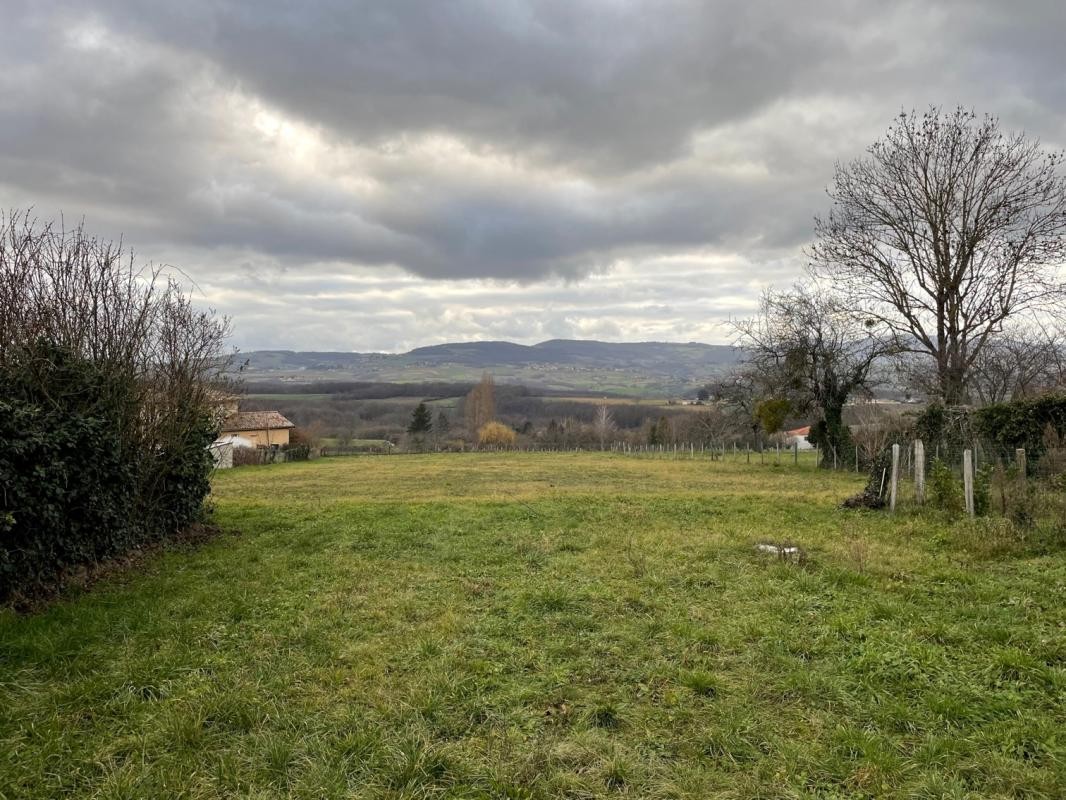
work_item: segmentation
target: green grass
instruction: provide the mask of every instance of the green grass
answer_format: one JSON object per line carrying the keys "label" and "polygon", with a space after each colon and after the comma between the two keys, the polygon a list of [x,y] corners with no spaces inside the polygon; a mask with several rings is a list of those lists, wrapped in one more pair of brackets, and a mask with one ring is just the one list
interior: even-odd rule
{"label": "green grass", "polygon": [[[216,477],[213,516],[230,534],[192,552],[167,552],[140,573],[117,579],[27,618],[0,611],[0,798],[95,797],[516,798],[1061,797],[1066,795],[1066,555],[1010,549],[991,557],[967,526],[929,517],[848,513],[834,507],[861,479],[797,467],[584,454],[467,454],[438,456],[358,457],[234,470]],[[808,552],[804,564],[783,563],[753,551],[761,541],[794,541]]]}

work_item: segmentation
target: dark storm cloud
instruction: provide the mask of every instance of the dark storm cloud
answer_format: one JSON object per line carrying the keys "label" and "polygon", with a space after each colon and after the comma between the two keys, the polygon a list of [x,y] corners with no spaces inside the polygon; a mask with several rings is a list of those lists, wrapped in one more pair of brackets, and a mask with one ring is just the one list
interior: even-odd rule
{"label": "dark storm cloud", "polygon": [[[575,282],[630,264],[629,285],[638,286],[639,263],[654,271],[663,256],[713,252],[736,256],[737,279],[768,279],[798,270],[813,215],[822,210],[833,161],[857,156],[901,108],[960,103],[993,113],[1054,145],[1065,144],[1066,78],[1059,34],[1066,16],[1060,3],[944,0],[935,3],[630,1],[620,0],[309,2],[194,0],[178,3],[41,0],[9,3],[0,30],[0,203],[85,218],[95,230],[126,237],[158,260],[178,261],[201,282],[222,287],[247,274],[285,276],[376,270],[442,282],[482,278],[534,283],[555,277]],[[557,329],[583,330],[580,322],[558,321]],[[586,297],[588,314],[604,311]]]}

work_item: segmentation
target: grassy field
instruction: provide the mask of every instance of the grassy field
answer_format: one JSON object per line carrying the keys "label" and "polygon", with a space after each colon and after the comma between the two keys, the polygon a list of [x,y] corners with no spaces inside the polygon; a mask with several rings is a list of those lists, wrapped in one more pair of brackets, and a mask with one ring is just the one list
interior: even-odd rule
{"label": "grassy field", "polygon": [[[640,459],[598,454],[467,454],[442,456],[358,457],[234,470],[216,477],[212,516],[230,533],[195,551],[166,553],[141,569],[28,618],[0,611],[0,798],[90,797],[519,798],[1064,797],[1066,789],[1066,554],[1026,545],[991,547],[984,528],[915,515],[896,517],[836,510],[838,500],[857,489],[858,477],[803,467]],[[804,564],[784,563],[755,551],[755,543],[787,541],[806,548]]]}

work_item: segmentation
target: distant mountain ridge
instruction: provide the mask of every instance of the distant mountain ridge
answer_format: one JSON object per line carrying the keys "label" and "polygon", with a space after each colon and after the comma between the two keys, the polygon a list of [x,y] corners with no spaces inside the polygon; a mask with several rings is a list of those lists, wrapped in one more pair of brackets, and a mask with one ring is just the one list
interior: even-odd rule
{"label": "distant mountain ridge", "polygon": [[676,392],[686,390],[722,372],[739,359],[739,352],[733,346],[696,343],[645,342],[616,343],[587,340],[553,339],[529,346],[506,341],[483,341],[450,343],[420,347],[403,354],[264,350],[241,353],[241,360],[246,362],[245,377],[250,380],[280,379],[305,382],[342,379],[405,382],[432,380],[472,380],[489,370],[498,380],[549,388],[621,390]]}
{"label": "distant mountain ridge", "polygon": [[635,343],[614,343],[591,340],[573,340],[553,339],[533,345],[522,345],[504,341],[485,341],[436,345],[417,348],[403,355],[412,359],[452,363],[481,364],[558,363],[610,365],[631,365],[634,361],[671,362],[681,356],[707,363],[720,363],[725,360],[735,361],[734,347],[693,343],[641,342]]}

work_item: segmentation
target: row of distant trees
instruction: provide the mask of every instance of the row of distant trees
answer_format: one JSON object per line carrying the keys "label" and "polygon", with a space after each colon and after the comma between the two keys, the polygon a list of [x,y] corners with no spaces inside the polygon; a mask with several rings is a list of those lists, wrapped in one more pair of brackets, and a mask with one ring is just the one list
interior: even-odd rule
{"label": "row of distant trees", "polygon": [[592,411],[591,419],[570,417],[552,418],[536,426],[530,419],[514,426],[494,419],[477,428],[453,427],[444,411],[439,411],[435,418],[428,404],[422,402],[412,411],[407,429],[407,446],[411,450],[450,449],[460,444],[505,447],[519,445],[558,448],[607,449],[619,442],[635,445],[703,444],[716,447],[732,443],[757,444],[766,438],[752,437],[751,430],[737,410],[716,404],[708,405],[698,410],[689,408],[670,414],[646,415],[642,425],[624,428],[615,423],[611,404],[588,405]]}
{"label": "row of distant trees", "polygon": [[[483,446],[500,447],[510,447],[516,443],[516,431],[496,420],[495,385],[492,376],[486,373],[462,400],[461,409],[465,424],[465,434],[462,438]],[[412,449],[424,450],[430,442],[438,446],[447,442],[451,433],[451,423],[443,411],[439,412],[435,424],[431,412],[425,402],[420,402],[413,411],[407,432]]]}
{"label": "row of distant trees", "polygon": [[[582,434],[590,431],[602,450],[608,446],[617,428],[609,406],[605,403],[596,407],[591,425],[580,425],[572,420],[565,420],[562,426],[553,418],[538,438],[528,420],[517,430],[496,419],[495,384],[491,374],[485,373],[480,381],[461,401],[460,409],[465,423],[465,438],[481,446],[510,447],[517,443],[519,433],[530,439],[562,447],[566,440],[574,438],[573,433],[580,427]],[[407,431],[412,448],[422,450],[432,441],[439,445],[446,440],[450,430],[450,423],[443,411],[439,412],[435,427],[430,409],[423,401],[414,409]]]}
{"label": "row of distant trees", "polygon": [[960,109],[947,113],[935,108],[923,114],[904,114],[859,160],[837,165],[828,193],[833,206],[827,215],[816,220],[806,279],[790,290],[765,292],[757,316],[736,323],[737,342],[748,354],[739,370],[709,387],[716,400],[741,409],[754,426],[771,429],[790,413],[815,420],[810,439],[828,452],[851,453],[850,434],[842,414],[847,401],[867,394],[888,377],[945,406],[997,402],[1060,387],[1066,374],[1062,319],[1066,290],[1060,271],[1066,256],[1066,180],[1060,171],[1063,153],[1045,151],[1037,141],[1001,130],[997,120]]}

